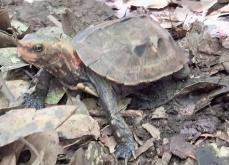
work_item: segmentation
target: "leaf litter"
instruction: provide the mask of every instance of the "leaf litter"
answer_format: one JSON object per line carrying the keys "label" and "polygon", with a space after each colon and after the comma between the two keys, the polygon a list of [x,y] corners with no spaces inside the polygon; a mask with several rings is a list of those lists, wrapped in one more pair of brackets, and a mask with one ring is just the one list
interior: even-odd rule
{"label": "leaf litter", "polygon": [[[131,159],[131,163],[144,164],[150,163],[163,164],[174,164],[215,163],[228,164],[228,130],[226,125],[229,115],[228,110],[229,60],[228,56],[229,46],[228,16],[229,10],[227,1],[204,0],[196,1],[185,0],[179,1],[164,1],[112,0],[102,0],[98,2],[75,0],[63,2],[40,1],[9,1],[3,0],[0,5],[4,7],[0,12],[10,13],[4,17],[0,14],[0,63],[3,76],[1,81],[0,110],[1,114],[0,133],[0,147],[1,164],[15,164],[19,163],[34,164],[97,164],[101,163],[116,164],[117,160],[111,154],[114,150],[116,143],[113,136],[109,131],[108,123],[104,113],[100,112],[101,108],[96,97],[81,93],[80,91],[74,92],[65,90],[60,86],[51,85],[46,100],[47,108],[37,111],[33,109],[19,109],[9,104],[16,102],[10,96],[23,98],[23,94],[29,90],[29,82],[37,72],[37,68],[29,66],[17,57],[16,47],[16,40],[32,38],[34,37],[30,30],[36,31],[35,36],[43,37],[47,39],[67,42],[80,30],[103,21],[131,15],[148,14],[170,32],[179,45],[184,48],[189,55],[191,69],[190,80],[179,82],[172,80],[167,84],[163,82],[151,87],[147,87],[147,91],[141,91],[139,97],[131,96],[131,102],[122,98],[120,106],[121,113],[130,125],[136,140],[136,160]],[[6,74],[16,78],[15,71],[23,75],[19,79],[7,80]],[[181,161],[172,155],[180,157],[185,161]],[[77,94],[81,98],[73,100]],[[164,144],[164,139],[169,139],[168,143]],[[160,154],[159,150],[164,147],[164,151]],[[19,102],[18,106],[22,108],[23,104]]]}

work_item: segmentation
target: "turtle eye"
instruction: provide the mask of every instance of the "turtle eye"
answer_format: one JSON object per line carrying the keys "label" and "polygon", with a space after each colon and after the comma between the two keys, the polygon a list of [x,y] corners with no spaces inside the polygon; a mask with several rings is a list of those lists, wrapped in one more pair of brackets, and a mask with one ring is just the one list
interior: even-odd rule
{"label": "turtle eye", "polygon": [[44,48],[42,44],[35,44],[32,49],[34,50],[32,51],[38,52],[42,52]]}

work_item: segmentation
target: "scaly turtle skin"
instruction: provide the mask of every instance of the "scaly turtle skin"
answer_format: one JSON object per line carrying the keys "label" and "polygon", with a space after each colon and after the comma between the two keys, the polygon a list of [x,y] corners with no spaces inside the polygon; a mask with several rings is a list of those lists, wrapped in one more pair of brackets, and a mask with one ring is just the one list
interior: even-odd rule
{"label": "scaly turtle skin", "polygon": [[99,25],[87,29],[74,37],[71,46],[67,46],[62,43],[56,43],[25,41],[20,44],[18,48],[18,53],[21,58],[27,62],[44,69],[48,71],[61,81],[69,86],[73,86],[80,82],[90,82],[95,88],[119,143],[116,147],[116,154],[118,158],[129,159],[134,153],[134,140],[131,132],[124,120],[118,112],[117,97],[121,94],[125,94],[125,88],[132,89],[136,87],[140,87],[181,70],[182,74],[178,74],[178,78],[187,77],[188,71],[188,67],[184,67],[188,61],[182,50],[176,46],[174,41],[166,30],[160,27],[160,25],[147,16],[140,16],[136,17],[130,17],[112,21],[105,22]]}

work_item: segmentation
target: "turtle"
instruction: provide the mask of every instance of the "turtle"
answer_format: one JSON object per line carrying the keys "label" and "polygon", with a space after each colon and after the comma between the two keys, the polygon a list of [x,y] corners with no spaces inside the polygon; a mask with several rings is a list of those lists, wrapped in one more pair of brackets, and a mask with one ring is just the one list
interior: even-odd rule
{"label": "turtle", "polygon": [[102,107],[106,113],[115,136],[118,143],[115,148],[115,154],[118,158],[128,160],[135,152],[135,142],[131,131],[123,118],[119,113],[117,103],[119,96],[124,96],[131,93],[136,89],[147,87],[149,84],[168,76],[172,75],[180,79],[184,79],[188,77],[189,73],[188,59],[183,49],[177,46],[170,34],[149,16],[145,15],[133,16],[112,20],[106,21],[97,25],[91,26],[80,32],[73,38],[70,44],[59,42],[52,43],[45,41],[33,41],[31,40],[21,41],[18,47],[18,56],[25,61],[39,68],[43,68],[60,80],[63,83],[68,86],[74,86],[78,83],[83,82],[90,83],[95,89],[101,102]]}

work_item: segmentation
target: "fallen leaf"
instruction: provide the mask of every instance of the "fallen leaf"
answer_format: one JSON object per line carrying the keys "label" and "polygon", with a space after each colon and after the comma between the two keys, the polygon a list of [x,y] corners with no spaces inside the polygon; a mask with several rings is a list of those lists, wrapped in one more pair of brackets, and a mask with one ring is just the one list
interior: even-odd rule
{"label": "fallen leaf", "polygon": [[146,123],[141,126],[148,131],[154,139],[159,140],[160,138],[160,133],[159,129],[149,123]]}
{"label": "fallen leaf", "polygon": [[47,95],[45,101],[45,103],[52,105],[54,105],[58,103],[59,103],[59,102],[63,97],[65,93],[65,92],[62,86],[58,84],[51,82],[52,85],[50,87]]}
{"label": "fallen leaf", "polygon": [[52,15],[48,15],[48,17],[47,17],[52,23],[58,27],[62,28],[62,24],[57,20],[57,18]]}
{"label": "fallen leaf", "polygon": [[25,32],[28,28],[28,26],[27,26],[21,22],[17,20],[12,20],[11,23],[12,26],[17,29],[18,32],[21,33]]}
{"label": "fallen leaf", "polygon": [[165,108],[161,106],[161,107],[156,108],[155,111],[153,111],[151,119],[161,119],[169,117],[168,116],[166,113],[166,112]]}
{"label": "fallen leaf", "polygon": [[9,105],[9,101],[4,95],[1,91],[0,94],[0,109],[7,108]]}
{"label": "fallen leaf", "polygon": [[0,51],[0,59],[1,71],[3,72],[14,69],[20,68],[25,66],[29,64],[24,63],[19,57],[18,59],[17,53],[17,49],[15,48],[1,48]]}
{"label": "fallen leaf", "polygon": [[0,24],[0,29],[4,31],[8,29],[11,25],[8,11],[6,8],[0,8],[0,21],[1,19]]}
{"label": "fallen leaf", "polygon": [[100,128],[97,121],[96,121],[91,117],[87,115],[81,114],[74,114],[64,123],[57,129],[58,132],[60,137],[67,139],[72,139],[79,138],[83,136],[88,135],[92,136],[96,139],[99,137],[100,133]]}
{"label": "fallen leaf", "polygon": [[229,156],[229,147],[222,146],[219,151],[218,156],[221,158],[226,157],[224,158],[228,158]]}
{"label": "fallen leaf", "polygon": [[141,154],[145,152],[150,148],[154,146],[154,143],[155,139],[153,138],[149,139],[148,139],[142,146],[137,149],[135,154],[136,158],[140,156]]}
{"label": "fallen leaf", "polygon": [[108,151],[100,144],[92,141],[88,145],[86,149],[86,147],[78,149],[74,154],[69,164],[70,165],[83,164],[81,165],[98,164],[113,164],[115,161],[114,157],[113,157],[110,155],[108,155]]}
{"label": "fallen leaf", "polygon": [[170,143],[170,152],[182,159],[186,159],[188,157],[195,158],[195,150],[193,145],[185,141],[185,138],[183,136],[177,135],[179,136],[175,136],[171,138]]}
{"label": "fallen leaf", "polygon": [[34,109],[20,109],[8,112],[0,117],[1,122],[0,125],[1,134],[0,135],[0,146],[3,146],[10,143],[15,141],[22,137],[25,137],[34,133],[47,131],[49,130],[53,130],[60,124],[66,120],[71,114],[77,110],[77,106],[54,106],[56,107],[51,107],[42,109],[38,111]]}
{"label": "fallen leaf", "polygon": [[99,139],[107,148],[108,146],[108,148],[110,152],[110,153],[114,153],[115,149],[115,147],[117,144],[114,137],[112,136],[108,136],[105,134],[103,134]]}
{"label": "fallen leaf", "polygon": [[11,35],[7,33],[0,31],[0,48],[15,47],[16,47],[16,39]]}
{"label": "fallen leaf", "polygon": [[217,125],[218,127],[219,122],[218,118],[214,117],[205,117],[207,118],[202,118],[192,121],[188,121],[184,122],[184,123],[180,131],[181,134],[185,135],[191,139],[195,140],[202,134],[206,133],[213,134],[217,129]]}
{"label": "fallen leaf", "polygon": [[41,1],[45,1],[43,0],[25,0],[26,2],[31,3],[38,1],[38,2]]}
{"label": "fallen leaf", "polygon": [[226,133],[221,131],[217,131],[216,133],[216,137],[227,142],[228,144],[229,142],[229,137],[228,133]]}
{"label": "fallen leaf", "polygon": [[158,159],[156,162],[157,165],[168,165],[172,156],[173,155],[169,152],[164,152],[161,159]]}
{"label": "fallen leaf", "polygon": [[[127,4],[122,1],[124,0],[120,0],[110,1],[109,0],[107,1],[105,0],[105,2],[105,4],[112,8],[118,9],[117,10],[115,13],[115,15],[119,18],[121,18],[125,16],[128,10],[128,6]],[[104,0],[98,0],[100,1],[104,1]]]}
{"label": "fallen leaf", "polygon": [[19,141],[15,141],[17,142],[14,142],[5,146],[0,148],[0,155],[1,159],[0,164],[3,165],[16,165],[17,163],[17,157],[20,153],[22,150],[24,146],[24,144]]}
{"label": "fallen leaf", "polygon": [[69,105],[78,105],[79,107],[77,112],[75,113],[80,114],[89,115],[88,108],[83,101],[80,100],[79,96],[75,97],[71,96],[68,96],[68,99],[66,104]]}
{"label": "fallen leaf", "polygon": [[203,12],[207,13],[208,9],[218,1],[216,0],[207,0],[195,1],[185,0],[181,0],[181,2],[179,2],[181,6],[184,6],[192,10],[192,11],[199,12]]}
{"label": "fallen leaf", "polygon": [[198,164],[223,164],[221,160],[217,157],[217,152],[220,150],[218,149],[216,144],[215,143],[213,147],[213,145],[201,146],[196,149],[196,157]]}
{"label": "fallen leaf", "polygon": [[17,163],[16,159],[16,155],[14,154],[12,154],[1,158],[1,163],[0,161],[1,165],[16,165],[16,161]]}
{"label": "fallen leaf", "polygon": [[78,109],[76,113],[72,115],[69,119],[58,128],[57,129],[58,132],[60,137],[67,139],[72,139],[79,138],[83,136],[93,136],[96,140],[100,135],[100,128],[98,122],[90,116],[87,108],[83,102],[81,101],[79,97],[74,97],[76,98],[71,98],[75,105],[78,105]]}
{"label": "fallen leaf", "polygon": [[23,101],[23,97],[24,93],[28,90],[29,86],[29,82],[22,80],[16,80],[6,81],[2,79],[0,83],[1,87],[1,93],[5,96],[0,100],[4,101],[4,98],[5,98],[6,101],[1,103],[5,103],[5,107],[1,106],[1,109],[6,108],[11,108],[19,106],[21,106]]}
{"label": "fallen leaf", "polygon": [[[48,131],[50,132],[46,132],[38,133],[34,134],[27,137],[26,138],[27,141],[34,147],[35,147],[39,154],[43,153],[43,160],[44,164],[55,165],[56,163],[57,157],[58,155],[63,153],[62,148],[59,144],[59,138],[57,132],[53,131]],[[31,150],[28,146],[26,146],[22,149],[25,150],[30,150],[31,154],[31,158],[30,159],[26,164],[33,164],[33,163],[37,158],[37,156]]]}
{"label": "fallen leaf", "polygon": [[9,89],[11,92],[12,93],[14,94],[15,99],[16,99],[23,96],[23,94],[27,91],[29,87],[29,83],[28,81],[20,80],[13,80],[9,81],[6,81],[6,84]]}
{"label": "fallen leaf", "polygon": [[143,145],[143,140],[142,140],[137,136],[135,132],[133,132],[133,136],[135,140],[139,145]]}
{"label": "fallen leaf", "polygon": [[158,9],[166,7],[170,2],[169,0],[162,0],[158,1],[148,0],[129,0],[127,3],[128,6],[134,6],[147,8],[151,8]]}
{"label": "fallen leaf", "polygon": [[110,126],[107,126],[101,129],[101,137],[100,135],[99,139],[101,142],[103,144],[109,149],[110,153],[114,153],[115,149],[115,147],[117,144],[117,143],[113,135],[112,134],[112,130]]}

